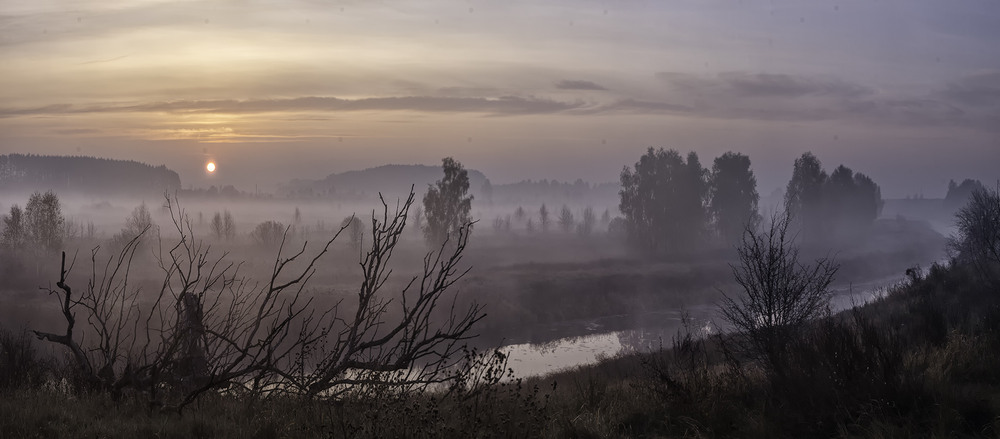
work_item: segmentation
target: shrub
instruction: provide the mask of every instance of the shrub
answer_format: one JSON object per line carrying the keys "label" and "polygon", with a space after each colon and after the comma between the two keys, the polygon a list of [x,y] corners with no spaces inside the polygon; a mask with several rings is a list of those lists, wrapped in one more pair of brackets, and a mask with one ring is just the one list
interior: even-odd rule
{"label": "shrub", "polygon": [[750,226],[746,228],[741,245],[737,249],[739,264],[731,267],[735,280],[744,290],[740,297],[725,295],[721,311],[725,319],[739,332],[740,344],[744,351],[764,361],[770,372],[781,375],[782,371],[782,359],[790,344],[799,336],[803,325],[828,310],[830,295],[829,287],[839,267],[827,258],[819,259],[811,266],[799,262],[799,253],[788,230],[790,222],[789,217],[773,218],[767,230],[760,231]]}

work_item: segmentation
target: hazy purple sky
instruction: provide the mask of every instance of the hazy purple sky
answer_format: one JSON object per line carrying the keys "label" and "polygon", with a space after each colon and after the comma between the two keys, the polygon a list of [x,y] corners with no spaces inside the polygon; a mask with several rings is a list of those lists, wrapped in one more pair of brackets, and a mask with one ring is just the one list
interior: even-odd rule
{"label": "hazy purple sky", "polygon": [[[0,153],[82,154],[162,163],[178,171],[186,185],[229,184],[267,189],[277,182],[390,163],[436,163],[447,154],[485,173],[496,183],[545,178],[614,182],[623,166],[633,164],[648,146],[698,151],[704,164],[729,149],[750,155],[763,195],[787,182],[795,156],[812,149],[829,170],[841,163],[873,176],[890,198],[915,193],[942,196],[949,178],[975,177],[991,183],[1000,177],[1000,2],[995,0],[697,1],[482,0],[286,1],[74,1],[0,0]],[[208,159],[218,162],[219,172],[209,177],[203,170]]]}

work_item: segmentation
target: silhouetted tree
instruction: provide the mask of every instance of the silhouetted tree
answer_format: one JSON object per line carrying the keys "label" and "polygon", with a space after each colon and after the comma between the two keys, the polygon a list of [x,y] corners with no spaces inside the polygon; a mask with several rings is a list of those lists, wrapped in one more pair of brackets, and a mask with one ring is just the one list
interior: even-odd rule
{"label": "silhouetted tree", "polygon": [[723,316],[738,332],[736,339],[745,352],[763,360],[771,373],[782,375],[785,353],[793,341],[800,336],[805,323],[827,312],[831,293],[829,289],[839,266],[829,259],[823,258],[809,266],[799,261],[799,252],[789,231],[790,216],[772,218],[768,227],[761,231],[754,227],[746,227],[741,246],[737,247],[739,263],[732,266],[733,276],[743,291],[739,296],[725,294],[721,310]]}
{"label": "silhouetted tree", "polygon": [[528,218],[526,225],[526,229],[527,233],[531,234],[534,233],[536,228],[534,222],[533,218]]}
{"label": "silhouetted tree", "polygon": [[258,224],[251,233],[251,236],[257,244],[266,247],[273,247],[278,245],[285,238],[286,226],[278,221],[269,220]]}
{"label": "silhouetted tree", "polygon": [[142,203],[134,209],[127,219],[125,225],[122,230],[113,237],[111,242],[114,249],[122,249],[131,241],[137,237],[140,237],[135,244],[138,249],[143,243],[148,240],[147,231],[152,231],[151,234],[155,234],[155,227],[150,213],[145,203]]}
{"label": "silhouetted tree", "polygon": [[880,188],[871,178],[864,174],[860,173],[855,173],[854,178],[855,188],[853,214],[856,221],[863,225],[870,224],[880,216],[884,203],[881,194]]}
{"label": "silhouetted tree", "polygon": [[949,180],[948,190],[944,201],[946,206],[950,208],[958,208],[964,206],[968,201],[970,197],[975,190],[984,188],[983,184],[978,180],[972,179],[964,179],[961,184],[956,184],[954,180]]}
{"label": "silhouetted tree", "polygon": [[862,231],[876,219],[881,211],[882,203],[880,188],[866,175],[859,173],[855,173],[844,165],[840,165],[831,173],[824,186],[822,197],[824,212],[822,218],[823,230],[835,238],[849,237]]}
{"label": "silhouetted tree", "polygon": [[525,211],[522,206],[518,206],[514,214],[514,219],[519,222],[523,221],[526,215]]}
{"label": "silhouetted tree", "polygon": [[212,233],[216,238],[221,240],[225,235],[223,222],[221,213],[217,212],[213,215],[210,226]]}
{"label": "silhouetted tree", "polygon": [[14,251],[22,249],[26,243],[28,238],[22,209],[16,204],[10,207],[9,214],[3,217],[4,228],[0,244],[6,249]]}
{"label": "silhouetted tree", "polygon": [[32,245],[36,245],[45,250],[52,251],[58,250],[62,245],[64,234],[64,227],[65,219],[62,214],[60,202],[57,196],[51,191],[43,193],[36,192],[31,195],[25,209],[26,228]]}
{"label": "silhouetted tree", "polygon": [[756,189],[756,180],[751,167],[751,162],[748,156],[732,152],[728,152],[716,158],[713,164],[711,176],[711,193],[709,209],[717,230],[726,243],[734,244],[739,242],[743,232],[748,224],[755,226],[759,219],[758,209],[759,195]]}
{"label": "silhouetted tree", "polygon": [[977,188],[973,190],[968,199],[968,204],[960,209],[956,215],[956,233],[949,239],[949,249],[956,258],[969,263],[989,282],[996,286],[1000,286],[1000,192],[996,189]]}
{"label": "silhouetted tree", "polygon": [[596,220],[596,216],[594,212],[592,207],[588,206],[583,210],[581,219],[580,223],[577,227],[577,232],[581,235],[586,236],[590,235],[593,231]]}
{"label": "silhouetted tree", "polygon": [[472,196],[467,194],[469,187],[468,173],[461,164],[450,157],[442,159],[444,177],[434,185],[430,186],[423,200],[427,223],[424,229],[425,237],[429,244],[436,246],[445,241],[449,235],[456,234],[461,226],[471,221],[470,215]]}
{"label": "silhouetted tree", "polygon": [[[88,281],[80,288],[72,288],[67,278],[74,264],[66,264],[64,251],[60,275],[50,293],[57,297],[66,328],[58,332],[33,331],[38,338],[67,348],[82,380],[93,389],[115,395],[130,389],[136,398],[148,398],[149,407],[177,411],[205,393],[237,388],[250,398],[282,397],[289,394],[322,399],[337,399],[347,395],[391,394],[401,396],[433,386],[475,384],[472,367],[497,356],[462,355],[474,325],[483,318],[482,307],[474,303],[464,307],[456,305],[448,290],[469,271],[460,267],[467,242],[469,224],[462,225],[453,243],[425,254],[423,270],[396,283],[390,264],[413,200],[412,192],[399,210],[390,211],[384,200],[382,215],[373,215],[371,248],[359,257],[361,281],[355,293],[325,305],[312,300],[307,285],[338,234],[314,251],[305,244],[291,252],[279,247],[270,273],[257,273],[264,277],[252,280],[240,266],[194,237],[188,216],[179,208],[169,208],[178,239],[176,244],[165,244],[159,260],[163,273],[160,291],[140,297],[140,288],[128,282],[136,241],[104,260],[94,249]],[[386,285],[404,285],[390,294]]]}
{"label": "silhouetted tree", "polygon": [[828,176],[823,170],[820,161],[810,152],[806,152],[794,162],[793,174],[787,186],[785,197],[785,209],[788,215],[802,223],[805,230],[811,238],[817,237],[822,233],[823,201],[823,190]]}
{"label": "silhouetted tree", "polygon": [[493,222],[493,228],[495,233],[499,233],[504,231],[504,220],[500,215],[496,216]]}
{"label": "silhouetted tree", "polygon": [[838,166],[828,177],[818,161],[811,153],[807,153],[795,162],[795,169],[786,194],[786,210],[793,214],[797,214],[807,238],[811,240],[845,238],[865,230],[880,214],[883,203],[879,186],[866,175],[854,172],[849,168],[843,165]]}
{"label": "silhouetted tree", "polygon": [[633,244],[651,254],[667,251],[691,250],[705,231],[706,210],[705,203],[708,193],[707,173],[701,165],[695,152],[689,154],[686,162],[677,151],[649,148],[636,164],[634,171],[626,166],[621,173],[620,210],[624,216],[628,238]]}
{"label": "silhouetted tree", "polygon": [[821,222],[825,225],[824,232],[828,234],[835,233],[837,238],[844,236],[848,231],[853,229],[854,204],[857,190],[854,179],[853,171],[841,164],[831,173],[824,186],[823,197],[824,212]]}
{"label": "silhouetted tree", "polygon": [[609,225],[610,221],[611,221],[610,210],[606,208],[603,213],[601,217],[601,224],[605,226]]}
{"label": "silhouetted tree", "polygon": [[234,220],[232,215],[230,211],[226,210],[223,212],[222,225],[222,232],[224,237],[228,240],[233,240],[236,235],[236,229]]}
{"label": "silhouetted tree", "polygon": [[539,210],[541,231],[544,233],[548,232],[550,224],[549,212],[545,204],[542,204]]}
{"label": "silhouetted tree", "polygon": [[565,205],[563,205],[558,220],[558,224],[562,232],[566,233],[570,232],[575,224],[575,219],[573,214],[571,210]]}

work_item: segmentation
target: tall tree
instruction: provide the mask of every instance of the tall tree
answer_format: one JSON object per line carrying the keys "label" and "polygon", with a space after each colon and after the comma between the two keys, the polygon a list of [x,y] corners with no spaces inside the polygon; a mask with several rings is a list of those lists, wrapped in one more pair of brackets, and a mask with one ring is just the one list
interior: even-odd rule
{"label": "tall tree", "polygon": [[573,214],[571,210],[565,205],[563,205],[558,219],[558,223],[561,231],[565,233],[570,232],[575,224],[575,219]]}
{"label": "tall tree", "polygon": [[823,199],[824,208],[825,212],[823,217],[830,223],[838,226],[851,216],[856,190],[853,171],[845,166],[841,164],[831,173],[824,186]]}
{"label": "tall tree", "polygon": [[461,164],[450,157],[445,157],[442,161],[444,177],[429,188],[423,199],[426,222],[424,233],[429,244],[438,245],[450,235],[457,234],[462,227],[471,221],[470,215],[472,196],[468,195],[469,183],[468,173]]}
{"label": "tall tree", "polygon": [[760,197],[756,189],[756,179],[751,167],[751,162],[748,156],[733,152],[727,152],[715,159],[712,167],[710,188],[711,192],[709,211],[718,232],[725,241],[730,244],[739,243],[746,226],[756,224],[759,220],[758,205]]}
{"label": "tall tree", "polygon": [[794,162],[793,174],[787,186],[785,197],[785,209],[788,214],[802,224],[808,235],[814,237],[820,234],[822,227],[823,193],[824,185],[827,179],[827,173],[823,171],[821,162],[810,152],[806,152]]}
{"label": "tall tree", "polygon": [[51,251],[57,250],[62,246],[65,220],[62,214],[60,202],[56,194],[51,191],[43,193],[36,192],[31,195],[25,209],[25,215],[27,228],[31,242],[43,249]]}
{"label": "tall tree", "polygon": [[587,236],[593,232],[594,226],[596,223],[596,215],[592,207],[589,206],[584,209],[582,213],[582,217],[580,222],[577,226],[577,231],[580,235]]}
{"label": "tall tree", "polygon": [[867,176],[861,173],[854,173],[851,169],[841,164],[830,176],[824,188],[825,219],[828,223],[828,231],[840,237],[855,234],[863,230],[877,218],[882,208],[882,200],[879,186]]}
{"label": "tall tree", "polygon": [[960,184],[956,184],[954,180],[950,180],[948,190],[944,202],[947,207],[956,209],[965,205],[974,191],[985,188],[979,180],[971,179],[965,179]]}
{"label": "tall tree", "polygon": [[621,174],[620,209],[625,218],[626,232],[631,242],[650,253],[666,251],[690,250],[698,241],[705,229],[705,201],[708,191],[707,174],[700,164],[696,154],[690,152],[686,162],[676,150],[669,150],[649,148],[632,169],[625,167]]}
{"label": "tall tree", "polygon": [[856,216],[858,221],[869,224],[880,216],[884,203],[881,194],[880,188],[871,178],[864,174],[860,173],[855,173],[854,178],[856,191],[855,196]]}
{"label": "tall tree", "polygon": [[[113,249],[120,250],[124,248],[128,245],[133,244],[138,247],[142,245],[150,239],[150,235],[156,235],[155,231],[156,227],[153,222],[152,217],[145,203],[142,203],[134,209],[126,220],[125,225],[121,231],[112,237],[111,244]],[[133,239],[137,241],[132,243]]]}
{"label": "tall tree", "polygon": [[23,248],[27,239],[27,232],[25,229],[23,210],[17,205],[11,206],[9,215],[4,215],[3,220],[4,226],[2,236],[0,239],[0,245],[9,250],[19,250]]}

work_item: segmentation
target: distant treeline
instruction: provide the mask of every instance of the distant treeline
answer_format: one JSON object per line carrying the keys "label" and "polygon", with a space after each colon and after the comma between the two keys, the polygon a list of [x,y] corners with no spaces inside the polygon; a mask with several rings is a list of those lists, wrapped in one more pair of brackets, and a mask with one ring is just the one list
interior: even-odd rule
{"label": "distant treeline", "polygon": [[[368,200],[380,193],[392,196],[405,195],[412,184],[418,195],[423,193],[427,188],[441,177],[441,168],[437,166],[419,165],[384,165],[368,169],[332,174],[321,180],[295,179],[279,188],[278,196],[286,198],[315,198],[345,200]],[[616,182],[599,184],[590,183],[579,179],[574,182],[561,182],[554,180],[529,180],[508,184],[494,184],[480,171],[468,168],[469,190],[478,205],[504,204],[582,203],[615,204],[619,187]],[[605,203],[594,203],[601,200]]]}
{"label": "distant treeline", "polygon": [[178,174],[162,165],[156,166],[129,160],[118,160],[81,156],[51,156],[27,154],[0,155],[0,190],[53,190],[60,193],[91,192],[106,194],[125,194],[132,195],[161,194],[165,191],[174,192],[180,189],[181,183]]}
{"label": "distant treeline", "polygon": [[[510,184],[492,185],[490,201],[500,204],[559,202],[581,203],[588,202],[598,204],[612,204],[616,202],[620,185],[616,182],[593,184],[578,178],[574,183],[543,179],[538,181],[526,180]],[[606,203],[597,202],[602,200]]]}

